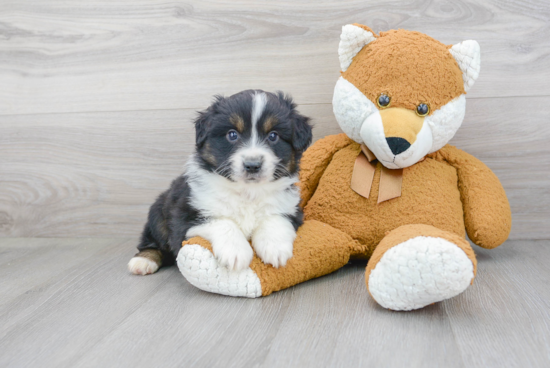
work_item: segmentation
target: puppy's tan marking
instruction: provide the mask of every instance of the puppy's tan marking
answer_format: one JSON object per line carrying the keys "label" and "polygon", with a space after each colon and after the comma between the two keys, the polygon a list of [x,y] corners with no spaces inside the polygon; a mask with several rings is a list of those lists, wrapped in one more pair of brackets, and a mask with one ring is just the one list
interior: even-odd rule
{"label": "puppy's tan marking", "polygon": [[269,133],[278,122],[278,120],[274,115],[270,115],[264,120],[263,124],[263,128],[265,134]]}
{"label": "puppy's tan marking", "polygon": [[136,257],[140,257],[148,259],[154,262],[159,266],[162,262],[162,254],[159,250],[153,249],[148,249],[141,251],[134,256]]}
{"label": "puppy's tan marking", "polygon": [[160,250],[154,249],[146,249],[138,253],[132,258],[128,264],[128,268],[131,273],[138,275],[146,275],[151,274],[156,272],[162,264],[162,254]]}
{"label": "puppy's tan marking", "polygon": [[291,157],[288,164],[287,164],[286,168],[288,171],[288,172],[292,173],[298,168],[296,167],[295,152],[293,151],[292,150]]}
{"label": "puppy's tan marking", "polygon": [[208,141],[205,145],[203,152],[201,152],[201,157],[209,163],[213,165],[213,166],[217,166],[217,161],[215,157],[212,153],[212,148],[209,142]]}
{"label": "puppy's tan marking", "polygon": [[239,133],[242,133],[244,130],[244,121],[242,117],[235,113],[231,115],[229,120],[231,124],[233,124]]}

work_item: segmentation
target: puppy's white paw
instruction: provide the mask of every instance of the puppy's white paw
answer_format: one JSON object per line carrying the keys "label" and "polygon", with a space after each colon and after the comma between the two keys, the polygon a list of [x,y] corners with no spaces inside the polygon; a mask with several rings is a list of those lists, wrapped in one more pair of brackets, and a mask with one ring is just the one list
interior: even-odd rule
{"label": "puppy's white paw", "polygon": [[235,239],[227,239],[221,242],[214,242],[212,246],[214,254],[220,265],[234,271],[240,271],[249,267],[253,257],[253,251],[248,241],[243,237],[239,237]]}
{"label": "puppy's white paw", "polygon": [[158,264],[153,261],[143,257],[133,257],[128,264],[128,268],[131,273],[138,275],[145,275],[155,273],[159,268]]}
{"label": "puppy's white paw", "polygon": [[252,241],[253,246],[258,256],[264,263],[273,265],[276,268],[285,266],[287,262],[293,255],[293,243],[296,237],[296,232],[293,226],[286,218],[279,216],[274,216],[263,221],[253,234]]}
{"label": "puppy's white paw", "polygon": [[285,241],[281,242],[276,239],[264,238],[255,238],[254,247],[256,251],[258,256],[264,263],[273,265],[276,268],[285,266],[288,260],[292,257],[293,253],[293,242],[289,241]]}

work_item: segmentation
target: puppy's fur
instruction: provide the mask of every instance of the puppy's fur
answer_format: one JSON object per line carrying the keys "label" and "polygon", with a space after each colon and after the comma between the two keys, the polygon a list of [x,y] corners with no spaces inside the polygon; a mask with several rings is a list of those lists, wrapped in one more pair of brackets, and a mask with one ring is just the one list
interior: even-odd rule
{"label": "puppy's fur", "polygon": [[131,273],[144,275],[156,272],[163,265],[173,264],[184,240],[197,235],[211,241],[214,253],[220,264],[234,270],[241,270],[249,266],[253,253],[249,240],[260,258],[275,267],[284,266],[291,256],[297,228],[302,224],[303,214],[299,206],[300,196],[297,186],[299,162],[303,152],[311,143],[312,133],[308,118],[298,114],[291,98],[280,92],[273,94],[258,90],[247,90],[226,98],[217,95],[214,103],[206,110],[200,113],[195,123],[196,135],[196,151],[187,162],[184,174],[173,181],[169,190],[161,194],[152,206],[138,247],[139,253],[133,257],[128,265]]}

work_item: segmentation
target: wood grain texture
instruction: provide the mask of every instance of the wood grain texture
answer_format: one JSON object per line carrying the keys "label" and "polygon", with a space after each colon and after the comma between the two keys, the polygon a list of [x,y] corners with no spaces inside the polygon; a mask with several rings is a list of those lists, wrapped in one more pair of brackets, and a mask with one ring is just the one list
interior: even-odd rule
{"label": "wood grain texture", "polygon": [[512,239],[550,239],[550,124],[550,3],[545,0],[397,0],[389,2],[366,0],[324,1],[224,1],[96,0],[74,3],[61,0],[5,0],[0,3],[0,358],[1,367],[163,366],[168,367],[351,367],[355,366],[416,367],[550,367],[550,241],[511,240],[491,252],[476,247],[479,274],[473,286],[457,298],[406,314],[383,310],[369,297],[364,284],[364,264],[354,263],[335,273],[253,301],[205,293],[189,285],[174,267],[147,277],[130,276],[126,269],[151,202],[181,172],[184,161],[193,149],[194,134],[191,123],[197,109],[206,108],[213,94],[230,94],[249,87],[291,92],[303,113],[314,118],[316,139],[340,132],[330,104],[339,69],[337,49],[341,25],[358,21],[378,31],[399,28],[421,31],[447,44],[476,38],[482,48],[482,70],[478,81],[469,94],[465,123],[451,143],[485,161],[501,179],[513,208]]}
{"label": "wood grain texture", "polygon": [[[167,188],[170,182],[181,173],[184,161],[193,149],[194,134],[191,122],[195,114],[193,109],[128,112],[22,115],[2,116],[2,134],[0,138],[0,222],[0,236],[81,237],[92,236],[135,236],[141,231],[149,207],[159,193]],[[550,229],[547,225],[550,220],[550,161],[542,158],[550,156],[550,127],[548,120],[550,97],[469,99],[465,122],[451,143],[481,159],[498,175],[507,191],[512,206],[513,218],[512,239],[550,239]],[[300,105],[300,112],[313,117],[315,139],[340,132],[330,104]],[[529,109],[518,121],[518,115],[509,111],[523,111],[527,105]]]}
{"label": "wood grain texture", "polygon": [[[343,367],[366,366],[402,367],[547,367],[550,363],[550,293],[548,289],[550,246],[547,241],[510,241],[495,250],[475,248],[478,256],[478,277],[467,291],[456,298],[413,312],[392,312],[379,307],[368,294],[364,282],[364,263],[354,263],[335,273],[259,299],[232,298],[203,292],[188,284],[174,267],[163,269],[153,276],[141,277],[128,275],[125,265],[133,253],[136,239],[0,239],[0,252],[26,252],[29,248],[36,252],[31,258],[23,256],[11,270],[0,270],[0,288],[12,283],[19,290],[0,304],[0,367],[87,367],[110,366],[124,367],[147,366],[180,367]],[[22,281],[19,276],[24,274],[34,282]],[[52,260],[57,256],[65,257],[57,262]]]}
{"label": "wood grain texture", "polygon": [[236,2],[135,0],[130,2],[106,0],[93,0],[72,4],[62,0],[38,1],[5,0],[0,6],[0,107],[0,114],[11,114],[193,108],[205,106],[214,92],[228,94],[249,88],[291,91],[301,103],[330,103],[334,84],[339,72],[337,49],[342,25],[355,22],[367,24],[376,32],[399,28],[424,32],[449,45],[467,39],[478,39],[482,49],[482,72],[469,97],[550,95],[550,42],[550,3],[545,0],[494,0],[481,2],[474,0],[398,0],[390,2],[348,0],[344,1],[292,1],[262,2],[246,0]]}
{"label": "wood grain texture", "polygon": [[512,239],[550,239],[550,181],[548,156],[550,93],[547,81],[550,77],[550,2],[533,0],[487,1],[396,1],[389,3],[366,1],[221,2],[217,1],[166,2],[145,0],[128,2],[94,0],[74,6],[60,0],[45,2],[30,1],[5,1],[0,4],[0,86],[0,198],[0,236],[72,237],[77,236],[134,236],[141,231],[148,207],[157,195],[178,175],[193,146],[192,120],[196,109],[205,108],[214,93],[229,94],[245,88],[283,89],[293,94],[302,112],[314,118],[316,139],[339,132],[330,104],[334,83],[338,75],[337,47],[341,25],[355,21],[371,25],[376,32],[399,27],[425,32],[447,44],[474,37],[482,46],[482,73],[469,95],[466,121],[452,142],[486,162],[500,177],[512,203],[513,219]]}

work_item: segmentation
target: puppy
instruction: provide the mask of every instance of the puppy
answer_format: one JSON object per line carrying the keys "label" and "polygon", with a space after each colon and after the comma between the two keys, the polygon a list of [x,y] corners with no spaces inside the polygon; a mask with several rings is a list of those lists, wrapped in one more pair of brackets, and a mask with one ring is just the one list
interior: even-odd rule
{"label": "puppy", "polygon": [[257,90],[246,90],[226,98],[218,96],[208,109],[200,113],[195,123],[196,137],[196,151],[188,160],[183,174],[172,182],[170,189],[160,195],[150,209],[147,222],[143,231],[137,253],[127,265],[132,273],[143,275],[154,273],[163,265],[173,264],[184,240],[198,235],[211,242],[214,254],[220,264],[232,270],[240,270],[248,268],[254,254],[249,241],[259,257],[266,263],[277,267],[284,266],[292,255],[296,229],[303,223],[303,213],[299,206],[300,196],[297,185],[299,164],[302,154],[312,141],[312,129],[308,118],[298,114],[291,98],[280,92],[275,94]]}

